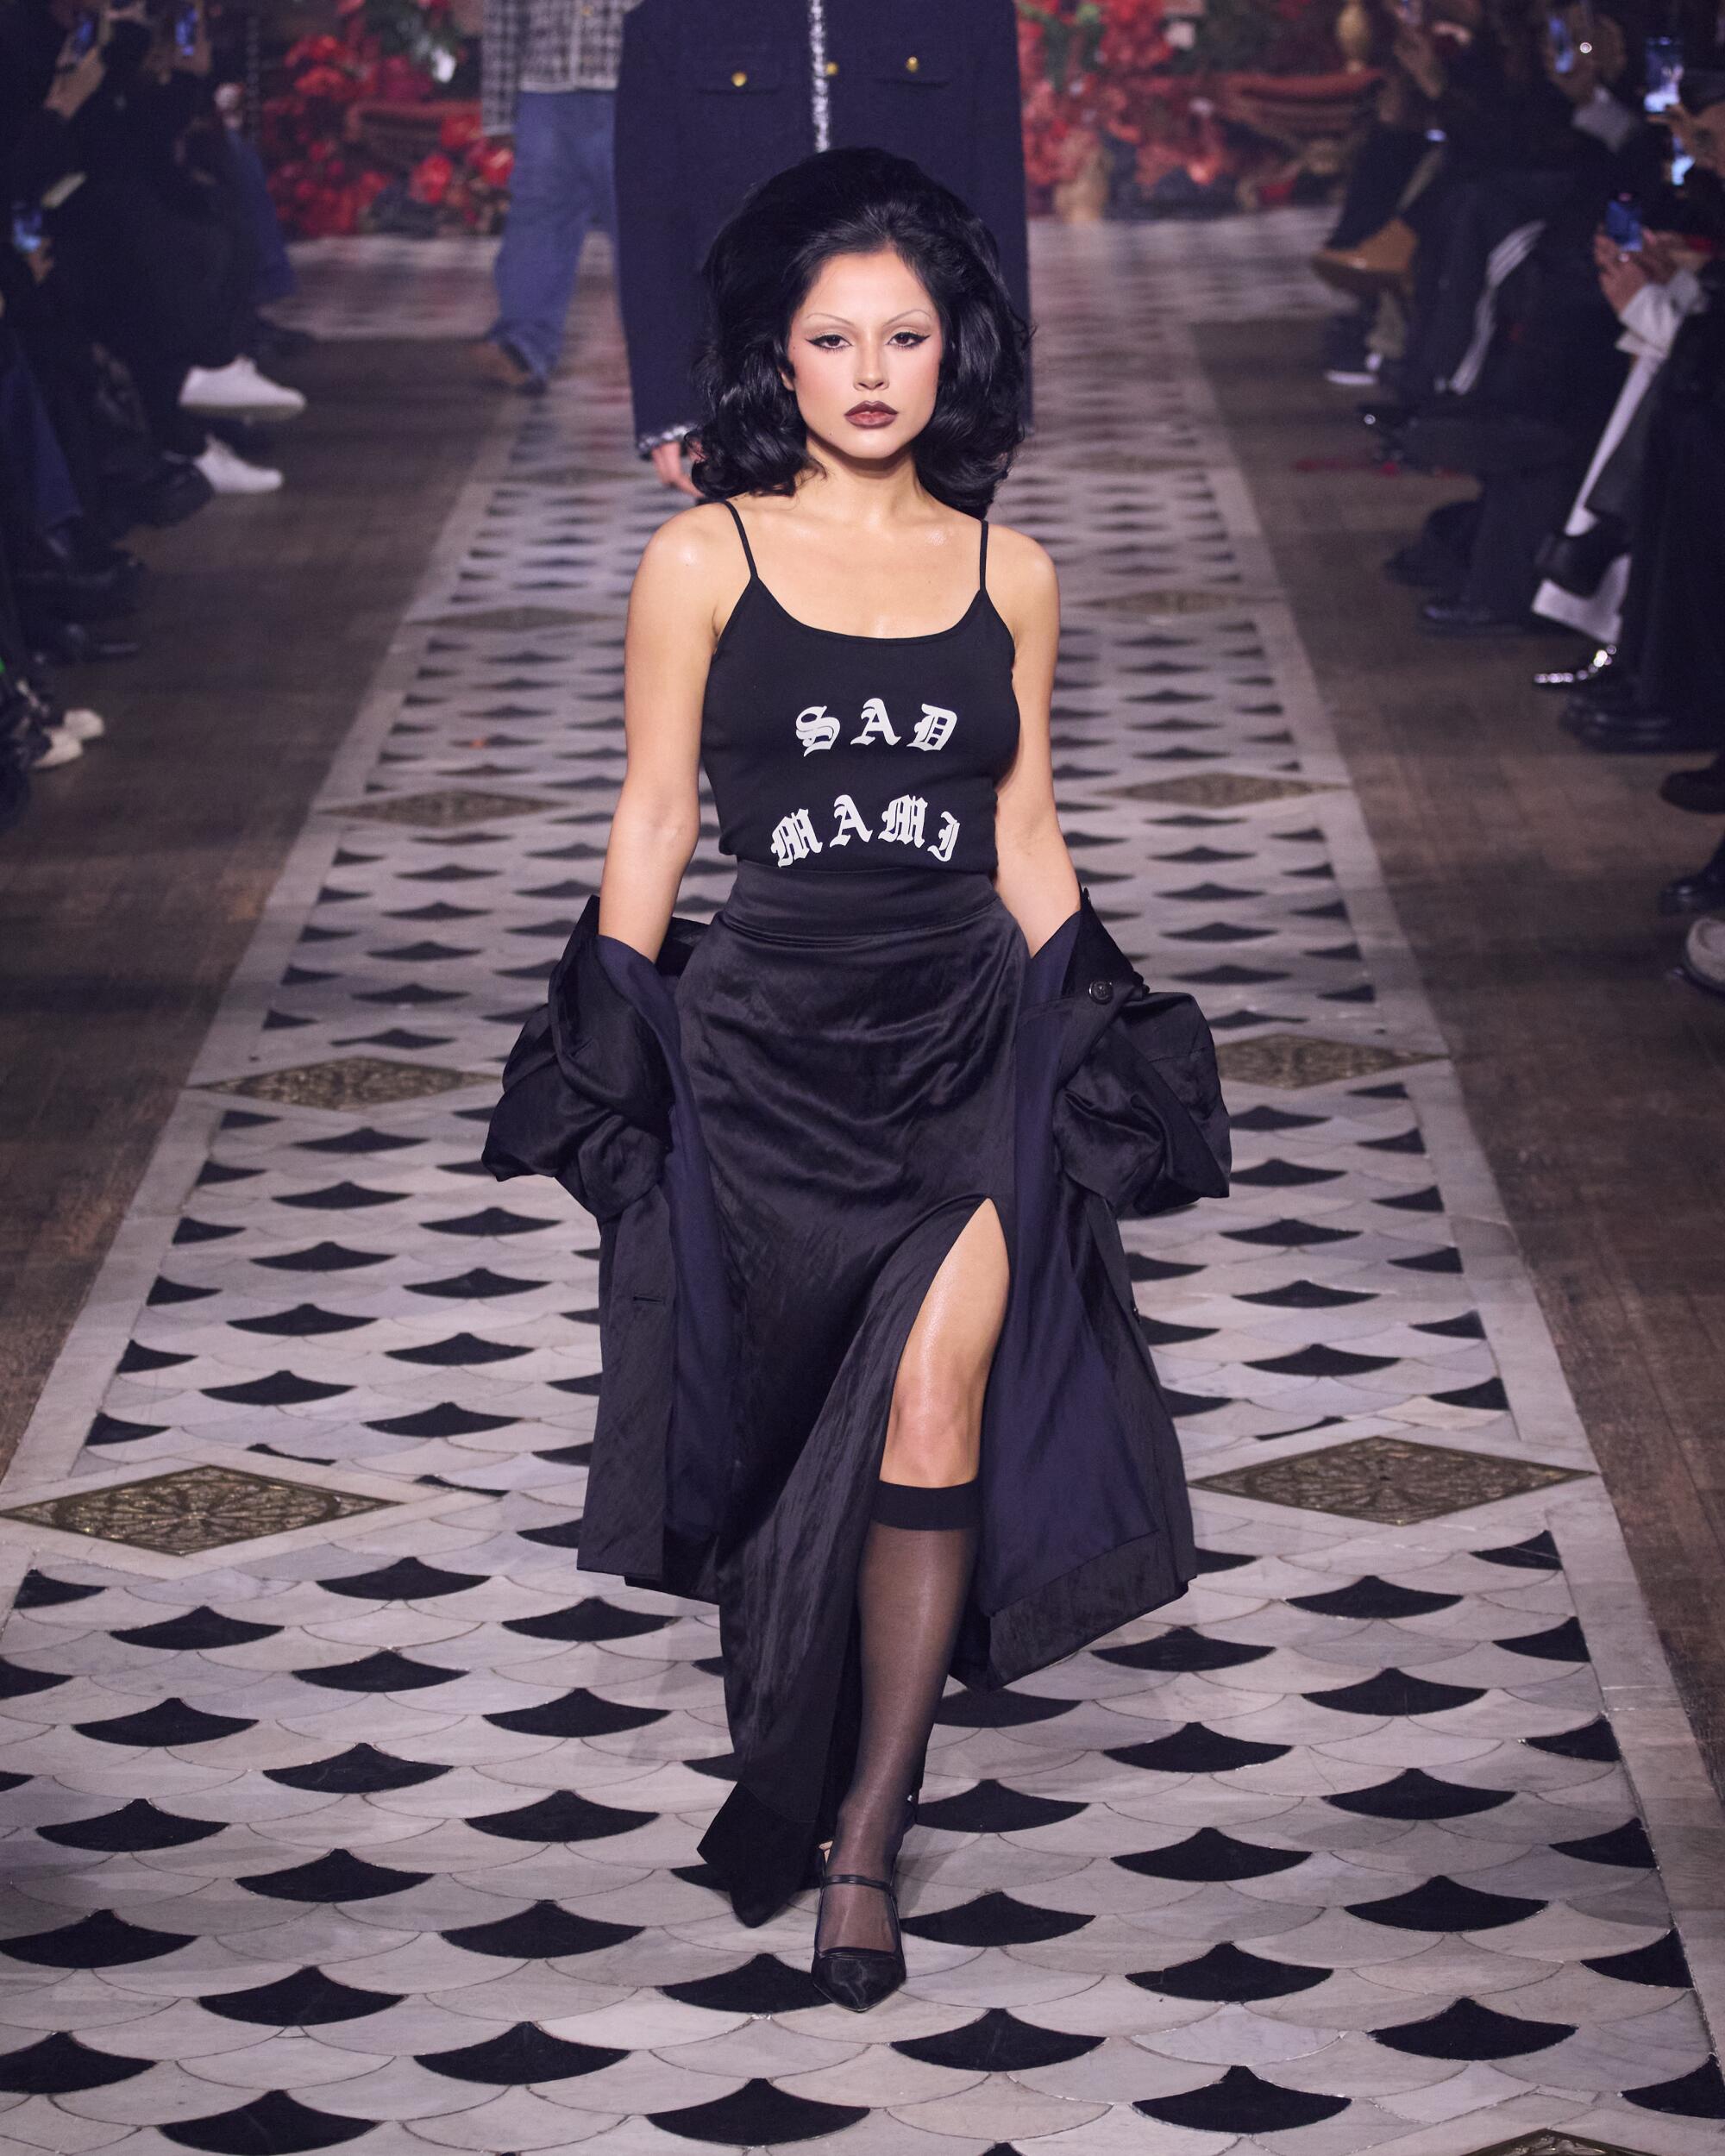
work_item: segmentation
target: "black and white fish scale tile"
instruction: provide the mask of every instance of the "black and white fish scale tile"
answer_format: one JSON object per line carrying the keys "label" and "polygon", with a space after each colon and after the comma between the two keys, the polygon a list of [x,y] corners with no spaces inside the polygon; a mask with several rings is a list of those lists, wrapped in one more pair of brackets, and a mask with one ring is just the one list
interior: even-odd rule
{"label": "black and white fish scale tile", "polygon": [[[1000,1697],[948,1697],[906,1867],[911,1983],[865,2021],[820,2003],[806,1980],[808,1906],[745,1934],[702,1881],[693,1848],[724,1786],[725,1742],[712,1613],[574,1570],[598,1362],[595,1234],[549,1185],[492,1185],[474,1159],[498,1067],[597,875],[620,755],[621,611],[633,561],[665,506],[616,449],[626,420],[610,315],[589,287],[581,357],[593,391],[530,414],[461,509],[444,566],[405,625],[370,768],[345,768],[283,884],[267,965],[240,978],[195,1077],[184,1203],[159,1230],[137,1223],[141,1306],[79,1452],[27,1451],[5,1502],[201,1464],[354,1479],[397,1501],[328,1526],[176,1560],[0,1520],[22,1581],[1,1640],[0,2142],[16,2150],[583,2150],[644,2156],[706,2146],[983,2156],[1007,2149],[1458,2156],[1556,2125],[1661,2156],[1716,2147],[1725,2100],[1672,1911],[1607,1713],[1563,1557],[1572,1482],[1402,1526],[1201,1491],[1205,1570],[1185,1599]],[[1269,221],[1207,233],[1201,278],[1189,234],[1038,231],[1040,426],[999,513],[1042,536],[1061,563],[1069,611],[1055,723],[1064,818],[1092,893],[1151,979],[1191,985],[1226,1044],[1331,1043],[1343,1075],[1301,1087],[1234,1082],[1240,1173],[1233,1200],[1127,1233],[1142,1307],[1197,1475],[1384,1437],[1582,1471],[1590,1463],[1555,1398],[1502,1360],[1515,1253],[1457,1172],[1440,1042],[1386,937],[1345,774],[1322,740],[1170,316],[1263,305],[1262,262],[1293,263],[1304,235]],[[311,1081],[229,1085],[364,1058],[417,1095],[355,1099]],[[710,911],[726,880],[707,835],[684,906]],[[1682,1861],[1718,1857],[1717,1821],[1699,1820]]]}

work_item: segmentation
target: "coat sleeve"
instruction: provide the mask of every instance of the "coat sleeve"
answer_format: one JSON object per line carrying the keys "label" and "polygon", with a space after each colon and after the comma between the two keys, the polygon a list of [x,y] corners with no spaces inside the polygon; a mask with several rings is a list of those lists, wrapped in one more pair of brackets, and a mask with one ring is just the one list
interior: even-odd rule
{"label": "coat sleeve", "polygon": [[662,1051],[647,1023],[607,979],[597,953],[597,900],[591,900],[550,980],[547,1005],[529,1018],[505,1068],[503,1094],[488,1126],[482,1162],[500,1180],[530,1172],[552,1176],[601,1223],[615,1218],[659,1181],[670,1142],[671,1081]]}
{"label": "coat sleeve", "polygon": [[[1027,322],[1032,321],[1022,122],[1023,95],[1019,65],[1017,14],[1011,0],[985,0],[979,26],[973,122],[975,152],[975,178],[969,205],[987,224],[996,241],[1003,280],[1013,304]],[[1031,419],[1030,355],[1026,354],[1026,423]]]}
{"label": "coat sleeve", "polygon": [[499,135],[512,133],[524,61],[527,37],[527,0],[485,0],[481,49],[481,122],[486,135]]}
{"label": "coat sleeve", "polygon": [[618,244],[618,295],[626,343],[637,453],[645,457],[658,442],[678,438],[693,425],[696,413],[691,367],[702,321],[693,207],[681,167],[676,54],[666,43],[671,22],[666,8],[645,0],[624,21],[616,110],[615,166]]}

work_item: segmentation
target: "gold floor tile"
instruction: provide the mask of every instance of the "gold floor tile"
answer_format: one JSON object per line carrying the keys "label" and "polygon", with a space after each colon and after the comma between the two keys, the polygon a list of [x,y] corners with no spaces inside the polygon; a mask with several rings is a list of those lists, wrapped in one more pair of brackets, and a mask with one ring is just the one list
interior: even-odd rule
{"label": "gold floor tile", "polygon": [[394,1501],[365,1496],[211,1464],[175,1470],[103,1489],[83,1490],[9,1509],[0,1516],[170,1556],[191,1556],[229,1544],[292,1532],[381,1508]]}
{"label": "gold floor tile", "polygon": [[1113,798],[1167,803],[1194,807],[1220,809],[1251,805],[1336,790],[1320,783],[1218,770],[1138,782],[1132,785],[1103,790]]}
{"label": "gold floor tile", "polygon": [[1438,1446],[1380,1434],[1194,1480],[1193,1487],[1303,1509],[1329,1513],[1383,1525],[1410,1525],[1581,1477],[1583,1471]]}
{"label": "gold floor tile", "polygon": [[206,1082],[200,1089],[229,1093],[282,1105],[336,1110],[376,1106],[432,1096],[464,1087],[497,1082],[490,1075],[369,1056],[350,1056],[254,1074],[245,1077]]}
{"label": "gold floor tile", "polygon": [[1294,1089],[1359,1078],[1435,1059],[1429,1055],[1364,1043],[1278,1031],[1218,1045],[1218,1066],[1224,1081],[1281,1089]]}
{"label": "gold floor tile", "polygon": [[338,805],[329,812],[342,818],[444,829],[456,828],[504,818],[540,813],[561,805],[552,801],[463,787],[451,787],[415,794],[384,795],[364,802]]}
{"label": "gold floor tile", "polygon": [[1559,2128],[1536,2130],[1494,2145],[1475,2153],[1475,2156],[1638,2156],[1638,2153],[1619,2144],[1610,2144]]}

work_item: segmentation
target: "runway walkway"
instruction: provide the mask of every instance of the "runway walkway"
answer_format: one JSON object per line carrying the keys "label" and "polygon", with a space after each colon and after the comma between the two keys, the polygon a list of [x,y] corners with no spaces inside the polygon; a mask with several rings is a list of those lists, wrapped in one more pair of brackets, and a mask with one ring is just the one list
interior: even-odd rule
{"label": "runway walkway", "polygon": [[[1055,718],[1058,788],[1080,874],[1148,978],[1197,993],[1221,1041],[1239,1170],[1231,1201],[1126,1232],[1133,1275],[1195,1476],[1206,1570],[1186,1599],[999,1699],[949,1698],[906,1869],[911,1983],[866,2021],[818,2002],[806,1979],[809,1908],[745,1934],[693,1864],[725,1751],[712,1613],[574,1570],[597,1364],[595,1233],[552,1186],[491,1183],[474,1158],[502,1059],[596,878],[620,754],[622,608],[642,543],[672,505],[629,455],[621,359],[608,309],[584,314],[576,370],[549,405],[511,410],[366,702],[1,1492],[0,2147],[28,2150],[671,2153],[693,2147],[840,2149],[848,2156],[1097,2156],[1588,2154],[1711,2156],[1725,2105],[1703,2011],[1725,2015],[1725,1833],[1427,1006],[1186,335],[1192,321],[1315,304],[1296,273],[1301,229],[1267,218],[1209,229],[1037,229],[1038,432],[995,513],[1042,538],[1061,565],[1067,618]],[[683,910],[710,912],[728,875],[706,835]]]}

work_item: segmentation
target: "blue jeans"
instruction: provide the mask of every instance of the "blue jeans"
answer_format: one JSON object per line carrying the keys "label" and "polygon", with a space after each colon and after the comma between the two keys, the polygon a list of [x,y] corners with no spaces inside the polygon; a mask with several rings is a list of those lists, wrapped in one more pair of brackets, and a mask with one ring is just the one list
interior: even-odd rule
{"label": "blue jeans", "polygon": [[559,354],[584,242],[590,226],[597,221],[616,243],[616,222],[612,160],[614,94],[606,91],[575,90],[556,92],[523,91],[518,98],[514,140],[515,160],[510,210],[494,268],[499,313],[488,335],[492,342],[510,343],[541,378],[549,376]]}

